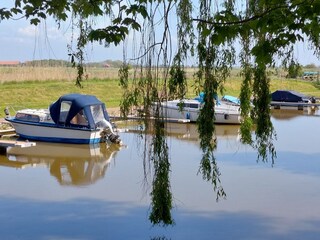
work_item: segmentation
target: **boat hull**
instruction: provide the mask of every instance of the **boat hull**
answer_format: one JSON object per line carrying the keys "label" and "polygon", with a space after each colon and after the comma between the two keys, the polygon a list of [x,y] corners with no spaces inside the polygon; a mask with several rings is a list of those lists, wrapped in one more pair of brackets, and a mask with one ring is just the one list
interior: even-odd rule
{"label": "boat hull", "polygon": [[28,139],[29,140],[49,142],[65,143],[84,144],[99,143],[101,137],[100,135],[101,131],[99,130],[95,130],[78,128],[74,128],[59,126],[54,125],[56,124],[40,123],[34,123],[18,121],[7,119],[12,124],[20,138]]}

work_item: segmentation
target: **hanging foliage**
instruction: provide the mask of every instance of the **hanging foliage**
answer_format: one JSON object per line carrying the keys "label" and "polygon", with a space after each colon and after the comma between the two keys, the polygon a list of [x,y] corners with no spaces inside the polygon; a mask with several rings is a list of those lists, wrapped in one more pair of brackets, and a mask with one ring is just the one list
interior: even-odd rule
{"label": "hanging foliage", "polygon": [[154,127],[155,129],[155,133],[153,137],[152,146],[152,151],[151,160],[153,164],[154,173],[153,178],[151,196],[151,212],[149,218],[152,224],[157,224],[170,225],[174,223],[171,213],[172,205],[172,195],[170,183],[170,164],[169,159],[168,148],[165,135],[164,130],[163,122],[157,120]]}
{"label": "hanging foliage", "polygon": [[[172,197],[170,189],[170,170],[169,149],[163,127],[161,101],[170,98],[183,98],[187,95],[188,83],[185,70],[190,60],[196,62],[197,70],[194,80],[197,93],[204,92],[204,104],[197,123],[200,137],[200,146],[203,152],[199,170],[205,180],[210,180],[217,192],[217,198],[226,197],[219,179],[220,174],[214,155],[216,144],[214,136],[214,96],[222,92],[231,69],[238,60],[241,67],[242,82],[240,95],[242,123],[241,128],[242,141],[250,144],[257,149],[258,159],[275,161],[276,153],[273,142],[277,138],[270,117],[269,99],[270,91],[270,80],[267,73],[269,67],[273,66],[276,59],[287,61],[294,58],[294,45],[300,41],[308,42],[316,55],[320,55],[320,0],[201,0],[197,1],[185,0],[162,0],[152,1],[140,0],[132,2],[105,0],[86,1],[82,0],[16,0],[12,8],[0,8],[0,22],[15,17],[27,18],[31,24],[38,25],[41,20],[51,16],[59,23],[71,17],[79,33],[75,52],[70,45],[71,61],[78,70],[76,84],[80,86],[85,74],[84,65],[85,59],[83,49],[88,42],[97,41],[107,47],[111,44],[117,45],[128,38],[133,32],[137,33],[132,44],[136,61],[130,75],[129,62],[124,53],[124,66],[119,71],[120,83],[124,90],[121,106],[122,115],[127,116],[131,108],[142,108],[145,119],[146,129],[149,129],[147,118],[153,111],[155,132],[152,141],[149,160],[154,166],[153,188],[151,192],[152,208],[150,219],[154,224],[169,224],[173,222],[170,213],[172,206]],[[104,27],[96,28],[92,18],[106,17],[109,21]],[[252,128],[256,130],[252,136]],[[237,51],[235,46],[241,46]]]}

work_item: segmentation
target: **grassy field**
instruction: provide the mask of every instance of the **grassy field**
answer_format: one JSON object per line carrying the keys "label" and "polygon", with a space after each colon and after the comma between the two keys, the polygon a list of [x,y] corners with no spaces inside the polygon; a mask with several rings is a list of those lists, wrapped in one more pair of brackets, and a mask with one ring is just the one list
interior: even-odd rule
{"label": "grassy field", "polygon": [[[61,95],[69,93],[80,93],[96,95],[99,99],[106,103],[107,107],[118,107],[122,94],[117,75],[118,69],[95,68],[87,69],[88,79],[83,82],[83,88],[75,87],[76,70],[68,68],[20,67],[0,67],[0,87],[1,91],[0,106],[0,117],[4,117],[4,108],[8,106],[12,115],[14,111],[24,108],[46,108]],[[271,91],[279,89],[294,90],[313,96],[320,98],[320,94],[319,85],[309,81],[297,80],[281,78],[276,76],[272,76],[271,87]],[[235,70],[230,78],[225,84],[225,94],[238,96],[240,90],[241,80]],[[193,96],[192,83],[190,79],[189,84],[190,91],[188,96]],[[188,76],[192,76],[194,70],[189,70]]]}

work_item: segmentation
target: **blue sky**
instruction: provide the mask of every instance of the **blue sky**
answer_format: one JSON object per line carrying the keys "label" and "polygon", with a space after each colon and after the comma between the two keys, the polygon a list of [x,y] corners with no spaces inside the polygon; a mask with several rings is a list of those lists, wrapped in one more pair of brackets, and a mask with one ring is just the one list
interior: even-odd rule
{"label": "blue sky", "polygon": [[[67,23],[62,24],[60,28],[58,28],[54,21],[46,21],[46,23],[42,22],[39,26],[30,25],[28,21],[23,19],[15,20],[2,21],[0,24],[0,44],[1,48],[0,55],[0,60],[17,60],[22,62],[30,60],[45,59],[61,59],[68,60],[68,49],[67,45],[71,43],[71,39],[72,31]],[[101,61],[109,59],[116,60],[122,60],[122,46],[106,48],[97,43],[94,44],[89,44],[86,50],[87,54],[86,57],[88,61]]]}
{"label": "blue sky", "polygon": [[[30,25],[28,20],[22,19],[18,20],[5,20],[0,23],[0,60],[15,60],[23,62],[31,60],[46,59],[59,59],[68,60],[68,50],[67,45],[71,43],[71,39],[72,31],[71,31],[69,22],[62,23],[60,28],[58,29],[57,25],[52,19],[42,23],[37,27]],[[122,60],[123,56],[123,51],[122,44],[116,47],[112,45],[108,48],[106,48],[97,43],[93,43],[88,46],[86,50],[86,61],[88,62],[103,61],[108,59],[115,60]],[[313,63],[320,67],[320,60],[316,58],[308,48],[308,43],[300,43],[295,49],[295,55],[299,63],[303,65]],[[127,44],[129,49],[132,48],[128,42]],[[129,53],[126,57],[130,58]]]}

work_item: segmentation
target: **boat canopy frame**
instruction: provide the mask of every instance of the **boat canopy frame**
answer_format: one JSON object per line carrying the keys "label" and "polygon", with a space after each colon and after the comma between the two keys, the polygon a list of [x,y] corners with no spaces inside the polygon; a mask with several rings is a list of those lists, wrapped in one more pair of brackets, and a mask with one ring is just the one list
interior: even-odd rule
{"label": "boat canopy frame", "polygon": [[[80,124],[82,127],[86,126],[91,129],[95,129],[97,126],[97,120],[93,113],[95,108],[99,110],[97,111],[102,111],[101,116],[102,114],[105,120],[109,121],[109,116],[105,104],[96,97],[92,95],[87,95],[75,93],[67,94],[62,96],[55,102],[51,104],[49,108],[50,114],[52,119],[56,125],[60,125],[69,126],[73,124],[72,121],[77,114],[82,113],[84,118],[88,122],[84,125]],[[66,103],[70,105],[69,109],[63,109]],[[61,115],[65,114],[65,116]]]}

